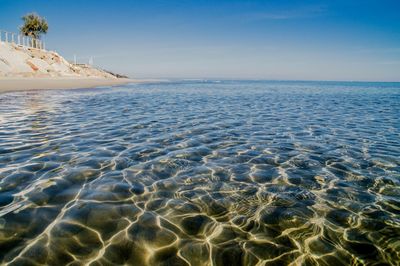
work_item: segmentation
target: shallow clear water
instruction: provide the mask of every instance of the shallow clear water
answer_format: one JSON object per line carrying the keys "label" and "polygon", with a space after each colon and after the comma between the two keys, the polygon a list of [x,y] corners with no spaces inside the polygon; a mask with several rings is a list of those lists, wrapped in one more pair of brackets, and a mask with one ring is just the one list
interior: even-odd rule
{"label": "shallow clear water", "polygon": [[21,92],[0,94],[0,261],[14,265],[48,264],[53,265],[231,265],[349,265],[399,265],[400,256],[400,84],[379,83],[263,82],[188,82],[130,85],[111,89]]}

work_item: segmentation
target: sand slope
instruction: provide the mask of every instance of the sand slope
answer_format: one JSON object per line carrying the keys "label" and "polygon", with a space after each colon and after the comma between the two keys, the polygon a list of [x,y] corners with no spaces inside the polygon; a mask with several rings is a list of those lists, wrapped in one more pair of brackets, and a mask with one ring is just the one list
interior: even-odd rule
{"label": "sand slope", "polygon": [[116,77],[106,72],[87,65],[77,65],[71,64],[61,56],[55,52],[22,47],[16,45],[3,42],[0,42],[0,79],[3,77],[77,77],[104,78],[115,79]]}
{"label": "sand slope", "polygon": [[82,88],[87,88],[101,86],[108,86],[133,82],[133,80],[118,77],[105,71],[86,65],[75,65],[70,63],[57,53],[52,51],[47,51],[23,47],[3,42],[0,42],[0,93],[19,90],[57,89]]}

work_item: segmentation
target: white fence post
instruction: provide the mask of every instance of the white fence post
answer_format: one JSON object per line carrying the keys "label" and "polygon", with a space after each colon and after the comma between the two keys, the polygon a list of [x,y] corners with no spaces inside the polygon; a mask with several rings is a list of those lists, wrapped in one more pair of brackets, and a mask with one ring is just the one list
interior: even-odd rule
{"label": "white fence post", "polygon": [[42,40],[23,35],[5,31],[4,30],[0,30],[0,41],[14,44],[30,48],[33,48],[45,50],[45,44]]}

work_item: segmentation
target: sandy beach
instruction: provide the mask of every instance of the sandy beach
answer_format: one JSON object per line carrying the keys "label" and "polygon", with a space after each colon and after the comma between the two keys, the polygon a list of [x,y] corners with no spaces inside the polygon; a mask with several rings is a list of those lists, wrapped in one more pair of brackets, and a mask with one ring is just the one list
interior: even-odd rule
{"label": "sandy beach", "polygon": [[88,64],[74,64],[69,62],[63,57],[56,52],[52,51],[38,49],[34,49],[12,43],[0,42],[0,93],[5,92],[27,90],[60,89],[68,89],[89,88],[103,86],[111,86],[133,82],[133,80],[126,78],[118,78],[115,74]]}
{"label": "sandy beach", "polygon": [[67,89],[90,88],[102,86],[110,86],[130,83],[136,81],[131,79],[114,79],[96,78],[74,77],[65,77],[43,78],[14,78],[2,77],[0,80],[0,93],[15,91],[30,90],[57,89]]}

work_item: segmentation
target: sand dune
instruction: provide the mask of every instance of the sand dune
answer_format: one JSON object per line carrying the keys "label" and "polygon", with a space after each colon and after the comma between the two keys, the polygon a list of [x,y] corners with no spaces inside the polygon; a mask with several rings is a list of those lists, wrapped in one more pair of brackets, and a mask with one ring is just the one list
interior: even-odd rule
{"label": "sand dune", "polygon": [[24,47],[4,42],[0,42],[0,92],[5,92],[19,90],[57,89],[81,88],[85,88],[101,86],[108,86],[132,82],[130,79],[120,78],[106,71],[87,65],[79,65],[71,64],[56,52],[29,48]]}

